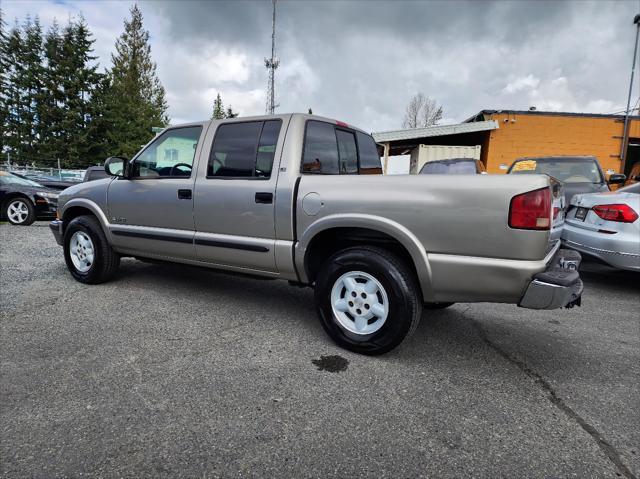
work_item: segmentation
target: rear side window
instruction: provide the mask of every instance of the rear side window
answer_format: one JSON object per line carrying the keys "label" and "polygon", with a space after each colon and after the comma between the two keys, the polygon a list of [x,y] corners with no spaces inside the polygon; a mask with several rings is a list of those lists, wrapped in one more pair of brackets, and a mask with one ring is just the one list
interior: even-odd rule
{"label": "rear side window", "polygon": [[329,123],[313,120],[309,120],[306,126],[304,149],[302,164],[302,173],[334,174],[382,174],[380,157],[374,141],[371,137],[363,133],[346,130]]}
{"label": "rear side window", "polygon": [[360,174],[382,174],[382,167],[379,153],[375,143],[372,137],[361,132],[357,132],[356,134],[358,142],[360,166]]}
{"label": "rear side window", "polygon": [[261,178],[266,179],[270,178],[281,124],[280,120],[230,123],[220,125],[217,130],[209,158],[207,170],[207,177],[248,178]]}

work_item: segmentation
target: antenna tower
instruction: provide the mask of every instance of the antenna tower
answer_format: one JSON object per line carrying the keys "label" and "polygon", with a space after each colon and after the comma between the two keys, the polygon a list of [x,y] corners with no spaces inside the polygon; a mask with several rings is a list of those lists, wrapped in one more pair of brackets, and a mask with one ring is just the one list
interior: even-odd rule
{"label": "antenna tower", "polygon": [[273,7],[272,24],[272,39],[271,58],[265,58],[265,65],[268,71],[268,86],[267,91],[266,114],[274,115],[276,106],[278,106],[275,102],[275,92],[274,87],[275,71],[278,67],[280,62],[275,53],[275,36],[276,14],[276,4],[277,0],[272,0]]}

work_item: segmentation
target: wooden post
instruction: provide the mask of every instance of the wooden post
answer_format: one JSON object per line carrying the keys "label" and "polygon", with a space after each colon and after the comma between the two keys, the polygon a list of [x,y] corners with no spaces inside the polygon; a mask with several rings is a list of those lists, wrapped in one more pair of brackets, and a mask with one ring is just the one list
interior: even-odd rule
{"label": "wooden post", "polygon": [[390,145],[389,141],[388,143],[384,143],[384,167],[383,172],[385,175],[387,174],[389,157]]}

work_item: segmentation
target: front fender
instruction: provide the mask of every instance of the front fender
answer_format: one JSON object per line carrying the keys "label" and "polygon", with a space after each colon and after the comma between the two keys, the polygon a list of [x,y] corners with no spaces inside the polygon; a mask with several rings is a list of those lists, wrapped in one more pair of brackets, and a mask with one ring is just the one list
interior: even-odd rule
{"label": "front fender", "polygon": [[359,214],[336,214],[322,217],[307,227],[300,237],[295,246],[295,261],[297,271],[302,282],[309,282],[305,268],[305,259],[309,245],[314,237],[318,234],[329,229],[346,227],[365,228],[385,233],[398,241],[409,253],[414,263],[424,300],[429,302],[434,300],[431,270],[427,254],[422,245],[415,235],[405,227],[389,219],[373,215]]}
{"label": "front fender", "polygon": [[87,210],[97,217],[106,236],[109,242],[112,243],[110,224],[103,210],[99,206],[98,204],[91,200],[86,198],[73,198],[65,202],[58,212],[66,227],[68,212],[73,208],[79,207]]}

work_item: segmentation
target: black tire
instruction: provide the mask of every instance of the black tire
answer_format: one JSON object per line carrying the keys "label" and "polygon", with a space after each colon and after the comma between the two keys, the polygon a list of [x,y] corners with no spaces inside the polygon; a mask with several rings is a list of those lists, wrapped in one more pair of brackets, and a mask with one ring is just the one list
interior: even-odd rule
{"label": "black tire", "polygon": [[435,310],[444,309],[449,307],[455,304],[456,303],[450,302],[436,302],[434,303],[424,303],[424,305],[423,305],[425,309]]}
{"label": "black tire", "polygon": [[[32,224],[36,219],[35,209],[34,205],[31,200],[25,197],[15,197],[6,201],[3,207],[3,211],[4,215],[11,224],[19,226],[27,226]],[[9,214],[9,209],[15,205],[19,205],[18,204],[26,206],[27,215],[23,221],[14,221]]]}
{"label": "black tire", "polygon": [[[339,251],[327,260],[320,269],[315,282],[315,304],[323,327],[330,337],[340,346],[357,353],[368,355],[378,355],[383,354],[395,348],[417,328],[422,312],[422,295],[413,271],[400,259],[386,249],[370,246],[358,246]],[[367,335],[357,334],[343,327],[334,314],[331,303],[331,293],[334,285],[341,276],[351,271],[364,272],[376,279],[383,287],[388,298],[388,315],[379,330]]]}
{"label": "black tire", "polygon": [[[105,282],[111,279],[119,267],[120,260],[120,256],[112,250],[97,218],[88,216],[80,216],[72,220],[66,228],[64,234],[63,243],[64,255],[66,264],[71,274],[77,281],[87,284],[97,284]],[[88,270],[83,272],[77,269],[71,258],[70,243],[73,236],[78,231],[82,232],[89,236],[93,245],[93,250],[94,258]]]}

